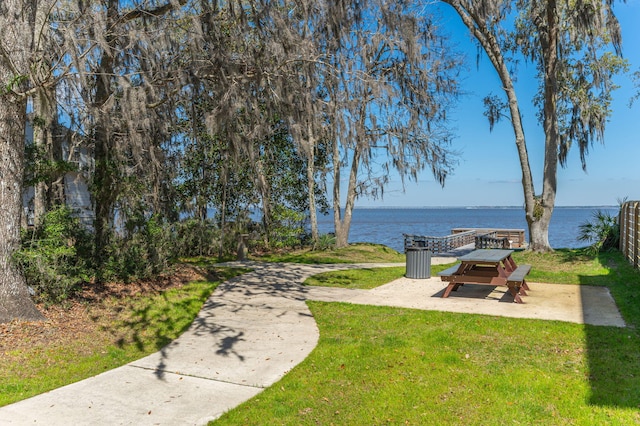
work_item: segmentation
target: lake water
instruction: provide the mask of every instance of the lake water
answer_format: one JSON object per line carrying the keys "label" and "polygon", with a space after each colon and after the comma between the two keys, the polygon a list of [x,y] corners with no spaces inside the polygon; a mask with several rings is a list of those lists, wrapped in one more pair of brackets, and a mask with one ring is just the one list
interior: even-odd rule
{"label": "lake water", "polygon": [[[528,239],[528,230],[523,208],[517,207],[493,208],[477,208],[358,208],[354,210],[349,242],[368,242],[384,244],[402,253],[404,244],[403,234],[438,236],[450,235],[452,228],[507,228],[524,229]],[[577,240],[580,225],[591,220],[595,211],[600,210],[616,216],[619,211],[617,207],[555,207],[550,226],[549,238],[552,248],[575,248],[589,245]],[[332,215],[318,217],[319,233],[329,233],[334,231]]]}

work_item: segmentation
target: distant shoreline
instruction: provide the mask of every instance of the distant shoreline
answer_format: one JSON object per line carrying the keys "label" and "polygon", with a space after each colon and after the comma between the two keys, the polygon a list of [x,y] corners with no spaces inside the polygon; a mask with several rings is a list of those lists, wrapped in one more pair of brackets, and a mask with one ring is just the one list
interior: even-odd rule
{"label": "distant shoreline", "polygon": [[[520,209],[524,210],[524,206],[359,206],[355,205],[354,209],[408,209],[406,210],[415,209]],[[615,205],[598,205],[594,206],[590,205],[584,206],[555,206],[555,209],[619,209],[619,206]]]}
{"label": "distant shoreline", "polygon": [[[416,235],[445,236],[450,234],[453,228],[484,228],[523,229],[528,241],[528,227],[523,207],[515,206],[485,207],[388,207],[379,206],[365,207],[356,207],[353,212],[349,238],[349,242],[365,241],[382,244],[399,251],[404,250],[403,234]],[[555,209],[549,228],[549,242],[553,248],[572,248],[583,247],[585,243],[577,240],[581,225],[592,220],[598,210],[617,217],[619,210],[619,206],[560,206]],[[318,216],[319,233],[335,232],[332,214]]]}

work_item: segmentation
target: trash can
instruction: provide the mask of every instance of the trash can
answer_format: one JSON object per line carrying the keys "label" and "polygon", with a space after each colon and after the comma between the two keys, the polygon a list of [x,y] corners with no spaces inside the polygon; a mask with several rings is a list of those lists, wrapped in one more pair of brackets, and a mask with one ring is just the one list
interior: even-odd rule
{"label": "trash can", "polygon": [[431,275],[431,251],[424,247],[406,247],[406,277],[414,279],[428,279]]}

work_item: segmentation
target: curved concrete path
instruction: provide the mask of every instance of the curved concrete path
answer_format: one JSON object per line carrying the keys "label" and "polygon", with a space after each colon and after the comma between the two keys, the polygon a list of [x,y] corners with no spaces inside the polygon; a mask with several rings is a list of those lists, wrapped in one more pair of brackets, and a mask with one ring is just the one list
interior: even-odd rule
{"label": "curved concrete path", "polygon": [[[355,303],[558,320],[620,326],[625,326],[606,288],[533,284],[524,304],[501,303],[509,298],[489,286],[465,286],[454,296],[444,299],[439,297],[444,287],[439,279],[411,280],[404,278],[372,290],[351,290],[301,286],[307,277],[323,271],[393,265],[321,265],[269,264],[245,262],[228,265],[250,267],[253,271],[221,284],[209,299],[190,328],[174,342],[155,354],[99,375],[5,407],[0,408],[0,425],[200,425],[216,418],[226,411],[249,399],[277,381],[309,354],[317,344],[319,333],[305,300],[341,301]],[[449,263],[451,258],[432,258],[433,263]]]}

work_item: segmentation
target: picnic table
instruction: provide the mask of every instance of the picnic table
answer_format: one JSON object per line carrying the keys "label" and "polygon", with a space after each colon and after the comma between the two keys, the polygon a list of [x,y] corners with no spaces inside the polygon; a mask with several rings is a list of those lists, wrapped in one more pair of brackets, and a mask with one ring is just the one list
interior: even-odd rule
{"label": "picnic table", "polygon": [[514,251],[502,249],[483,249],[476,250],[458,258],[459,263],[439,273],[442,281],[447,281],[448,285],[442,296],[444,298],[448,297],[452,291],[456,291],[464,284],[480,284],[498,286],[506,286],[513,296],[516,303],[523,303],[521,296],[527,295],[525,290],[530,290],[525,280],[525,276],[529,273],[531,266],[527,265],[518,266],[511,256]]}

